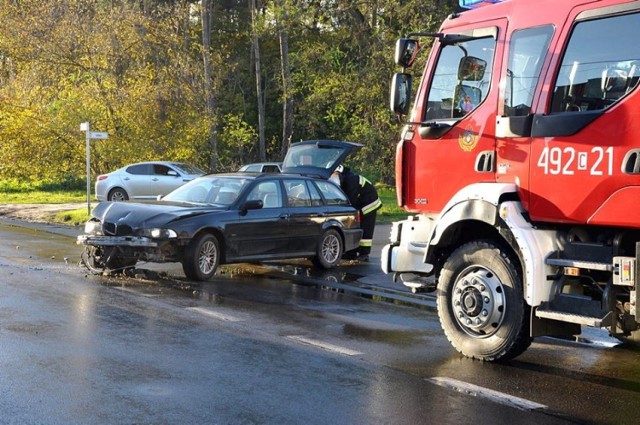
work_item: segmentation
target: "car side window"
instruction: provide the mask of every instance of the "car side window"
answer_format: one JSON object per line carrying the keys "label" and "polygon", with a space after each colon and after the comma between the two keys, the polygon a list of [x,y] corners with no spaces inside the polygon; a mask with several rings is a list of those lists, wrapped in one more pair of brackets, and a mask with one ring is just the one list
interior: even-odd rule
{"label": "car side window", "polygon": [[287,194],[288,206],[294,207],[311,206],[311,202],[310,195],[304,180],[284,180],[285,189]]}
{"label": "car side window", "polygon": [[327,181],[317,181],[316,184],[320,190],[325,200],[328,205],[339,205],[346,206],[350,204],[345,194],[335,185]]}
{"label": "car side window", "polygon": [[606,109],[623,97],[637,86],[640,75],[640,44],[637,40],[640,35],[640,14],[636,13],[627,15],[608,17],[578,23],[574,29],[563,57],[557,79],[554,85],[551,107],[551,113],[566,113]]}
{"label": "car side window", "polygon": [[281,208],[283,205],[280,187],[277,181],[264,181],[257,184],[251,191],[247,197],[247,200],[263,200],[263,208]]}
{"label": "car side window", "polygon": [[315,185],[314,186],[311,182],[307,182],[310,193],[311,203],[312,206],[319,206],[323,205],[323,201],[319,191],[318,190]]}
{"label": "car side window", "polygon": [[133,165],[129,167],[126,169],[127,173],[135,175],[150,175],[151,173],[150,164],[136,164],[138,165]]}
{"label": "car side window", "polygon": [[248,172],[260,172],[260,165],[251,165],[247,167],[245,171]]}
{"label": "car side window", "polygon": [[153,173],[156,175],[161,175],[165,176],[169,174],[169,171],[175,171],[169,167],[166,166],[161,164],[153,164]]}

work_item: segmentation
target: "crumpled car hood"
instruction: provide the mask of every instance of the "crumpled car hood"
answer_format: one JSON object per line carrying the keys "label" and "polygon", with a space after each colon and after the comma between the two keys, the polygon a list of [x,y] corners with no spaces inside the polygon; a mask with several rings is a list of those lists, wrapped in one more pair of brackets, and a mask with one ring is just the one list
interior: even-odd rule
{"label": "crumpled car hood", "polygon": [[155,201],[157,202],[103,202],[97,205],[92,212],[92,216],[104,223],[109,222],[121,225],[127,225],[134,229],[161,227],[181,219],[216,212],[226,211],[226,208],[215,207],[211,206],[196,206],[189,204]]}

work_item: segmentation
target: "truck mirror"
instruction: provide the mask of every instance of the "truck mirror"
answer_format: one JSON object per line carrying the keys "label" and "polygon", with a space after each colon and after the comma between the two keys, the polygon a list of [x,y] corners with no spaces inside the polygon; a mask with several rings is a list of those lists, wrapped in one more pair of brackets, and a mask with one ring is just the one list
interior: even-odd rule
{"label": "truck mirror", "polygon": [[400,66],[404,68],[408,68],[412,66],[416,58],[420,48],[418,41],[413,39],[399,38],[396,43],[395,58],[395,63]]}
{"label": "truck mirror", "polygon": [[390,107],[393,112],[400,115],[407,115],[409,111],[410,99],[411,95],[412,77],[409,73],[397,73],[393,75],[391,84],[390,103]]}
{"label": "truck mirror", "polygon": [[484,76],[485,71],[487,64],[487,62],[481,59],[471,56],[464,56],[460,61],[458,69],[458,81],[480,81]]}

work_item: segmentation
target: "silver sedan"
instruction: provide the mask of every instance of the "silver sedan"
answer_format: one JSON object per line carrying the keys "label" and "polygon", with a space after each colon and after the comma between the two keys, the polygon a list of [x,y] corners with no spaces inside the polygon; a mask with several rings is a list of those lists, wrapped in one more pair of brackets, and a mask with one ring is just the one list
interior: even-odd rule
{"label": "silver sedan", "polygon": [[98,176],[95,185],[95,196],[98,201],[122,201],[130,199],[155,199],[159,195],[165,195],[177,188],[206,172],[188,164],[174,162],[158,161],[156,162],[144,162],[127,165],[113,172]]}

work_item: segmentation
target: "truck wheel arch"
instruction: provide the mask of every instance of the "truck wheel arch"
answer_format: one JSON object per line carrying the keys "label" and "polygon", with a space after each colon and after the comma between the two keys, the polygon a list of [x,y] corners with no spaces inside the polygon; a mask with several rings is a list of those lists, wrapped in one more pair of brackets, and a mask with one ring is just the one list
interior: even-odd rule
{"label": "truck wheel arch", "polygon": [[514,197],[503,197],[503,200],[496,199],[496,203],[483,199],[469,199],[455,203],[441,214],[433,231],[425,257],[425,262],[441,265],[443,252],[450,252],[458,246],[473,239],[489,238],[502,241],[511,248],[519,260],[522,268],[523,291],[526,302],[532,306],[538,306],[541,302],[549,301],[549,292],[544,290],[545,285],[534,285],[533,282],[545,282],[554,271],[541,260],[558,248],[553,232],[536,229],[533,225],[524,218],[521,203],[517,200],[510,200]]}

